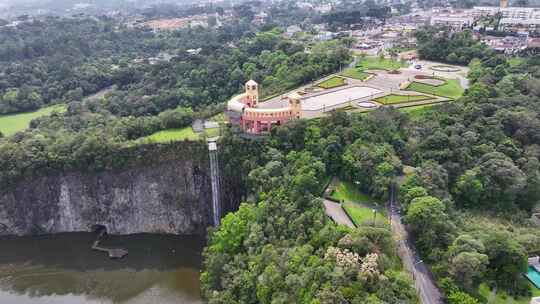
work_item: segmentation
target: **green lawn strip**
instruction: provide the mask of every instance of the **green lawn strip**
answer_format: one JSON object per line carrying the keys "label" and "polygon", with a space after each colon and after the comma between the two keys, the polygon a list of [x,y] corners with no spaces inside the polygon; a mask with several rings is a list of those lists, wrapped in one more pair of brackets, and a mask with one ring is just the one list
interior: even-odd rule
{"label": "green lawn strip", "polygon": [[373,213],[373,209],[377,210],[377,219],[379,220],[384,219],[386,223],[386,216],[384,210],[382,210],[375,199],[368,195],[358,190],[357,186],[350,182],[344,181],[338,181],[336,186],[330,197],[332,200],[340,202],[343,201],[343,208],[356,226],[360,225],[368,220],[373,220],[374,215]]}
{"label": "green lawn strip", "polygon": [[[203,137],[203,133],[195,133],[190,125],[188,127],[173,129],[162,130],[148,136],[139,139],[138,142],[168,143],[176,141],[185,141],[183,140],[195,141],[200,139]],[[212,128],[210,129],[206,129],[204,134],[207,137],[216,137],[220,135],[220,128]]]}
{"label": "green lawn strip", "polygon": [[402,62],[391,59],[386,58],[381,60],[379,57],[366,57],[363,59],[361,59],[357,66],[366,70],[385,70],[389,71],[392,70],[396,70],[402,67],[406,67],[408,65]]}
{"label": "green lawn strip", "polygon": [[342,108],[337,109],[337,111],[353,111],[358,110],[358,108],[350,105],[348,105]]}
{"label": "green lawn strip", "polygon": [[[484,283],[479,286],[478,290],[478,294],[487,300],[486,304],[530,304],[530,298],[523,297],[523,298],[516,299],[509,295],[503,291],[497,291],[493,298],[492,294],[492,290],[487,286],[488,285]],[[532,294],[533,292],[533,297],[537,297],[540,296],[540,291],[530,283],[529,283]]]}
{"label": "green lawn strip", "polygon": [[205,129],[205,133],[206,137],[216,137],[220,135],[220,128],[212,128],[210,129]]}
{"label": "green lawn strip", "polygon": [[342,76],[360,80],[364,80],[368,77],[371,75],[368,73],[362,72],[364,71],[360,68],[346,68],[341,74]]}
{"label": "green lawn strip", "polygon": [[334,88],[345,85],[346,83],[345,79],[341,77],[335,76],[334,76],[316,85],[324,89],[329,89]]}
{"label": "green lawn strip", "polygon": [[193,131],[191,126],[178,129],[170,129],[159,131],[151,135],[141,138],[142,141],[147,141],[159,143],[167,143],[175,141],[192,140],[198,140],[201,136]]}
{"label": "green lawn strip", "polygon": [[432,111],[432,107],[437,104],[440,104],[438,103],[433,103],[431,104],[427,104],[408,107],[400,108],[399,110],[405,113],[407,113],[410,119],[415,121],[419,120],[425,115],[429,112]]}
{"label": "green lawn strip", "polygon": [[434,98],[424,95],[403,95],[391,94],[382,97],[376,98],[375,101],[382,104],[387,105],[398,104],[412,102],[419,101],[423,101],[432,99]]}
{"label": "green lawn strip", "polygon": [[368,195],[361,192],[352,182],[344,181],[338,181],[336,187],[330,197],[336,201],[350,201],[358,203],[371,203],[375,201],[373,198]]}
{"label": "green lawn strip", "polygon": [[38,110],[37,111],[21,113],[16,114],[0,115],[0,131],[6,136],[12,135],[17,132],[22,131],[28,128],[32,120],[36,118],[49,115],[55,111],[62,112],[66,111],[66,105],[52,105],[54,106],[45,107]]}
{"label": "green lawn strip", "polygon": [[351,202],[346,202],[342,205],[344,210],[354,223],[357,227],[362,225],[366,222],[371,221],[375,218],[374,217],[373,209],[365,207],[363,205]]}
{"label": "green lawn strip", "polygon": [[445,79],[446,83],[442,85],[438,86],[434,86],[417,82],[412,82],[407,88],[407,90],[412,91],[444,97],[453,99],[457,99],[463,95],[464,91],[457,79]]}

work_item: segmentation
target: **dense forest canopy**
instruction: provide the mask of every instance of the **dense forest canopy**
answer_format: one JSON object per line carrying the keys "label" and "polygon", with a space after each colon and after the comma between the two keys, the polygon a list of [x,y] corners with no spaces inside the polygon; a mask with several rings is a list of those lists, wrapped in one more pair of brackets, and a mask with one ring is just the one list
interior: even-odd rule
{"label": "dense forest canopy", "polygon": [[[165,129],[186,126],[195,118],[219,112],[218,106],[240,91],[245,81],[251,78],[261,83],[264,95],[271,95],[313,80],[336,70],[350,60],[350,53],[340,41],[333,41],[315,44],[308,53],[304,47],[283,38],[279,30],[255,33],[245,29],[242,24],[220,29],[189,29],[157,34],[141,30],[117,28],[112,20],[68,20],[52,18],[39,25],[33,23],[16,32],[6,32],[24,38],[18,47],[34,50],[35,43],[47,35],[56,36],[63,44],[48,44],[43,48],[25,54],[13,53],[18,59],[6,61],[7,65],[0,67],[7,76],[0,86],[3,90],[0,108],[8,112],[36,107],[42,103],[67,102],[67,112],[38,119],[32,122],[31,129],[0,141],[0,183],[4,186],[37,169],[47,170],[65,168],[101,168],[110,151],[119,149],[140,137]],[[133,59],[157,56],[160,52],[168,52],[173,58],[152,64],[145,62],[135,63]],[[84,99],[84,95],[112,85],[112,89],[102,98]],[[202,48],[197,56],[186,53],[186,49]],[[60,34],[60,26],[75,29]],[[98,51],[88,47],[88,42],[99,46]],[[61,100],[51,99],[52,95],[62,93]],[[36,102],[28,105],[29,97],[34,96]],[[77,38],[76,32],[81,31],[82,39]],[[20,39],[6,41],[7,45]],[[46,56],[55,52],[59,55]]]}
{"label": "dense forest canopy", "polygon": [[426,59],[464,65],[467,65],[473,58],[483,58],[492,57],[496,54],[492,49],[488,48],[485,44],[476,40],[473,36],[472,31],[466,30],[459,32],[455,32],[445,27],[430,27],[419,28],[415,33],[418,45],[418,51],[421,56]]}

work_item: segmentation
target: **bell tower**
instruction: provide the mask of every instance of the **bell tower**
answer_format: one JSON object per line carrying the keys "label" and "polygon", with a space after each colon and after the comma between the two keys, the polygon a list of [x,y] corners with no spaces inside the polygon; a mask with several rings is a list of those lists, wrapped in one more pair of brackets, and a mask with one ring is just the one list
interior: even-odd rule
{"label": "bell tower", "polygon": [[245,89],[247,97],[247,103],[248,107],[254,107],[258,104],[259,100],[258,83],[253,80],[249,80],[245,85]]}
{"label": "bell tower", "polygon": [[292,117],[296,119],[300,119],[301,115],[302,108],[301,103],[301,97],[298,93],[294,92],[288,96],[289,104],[290,107],[292,112]]}

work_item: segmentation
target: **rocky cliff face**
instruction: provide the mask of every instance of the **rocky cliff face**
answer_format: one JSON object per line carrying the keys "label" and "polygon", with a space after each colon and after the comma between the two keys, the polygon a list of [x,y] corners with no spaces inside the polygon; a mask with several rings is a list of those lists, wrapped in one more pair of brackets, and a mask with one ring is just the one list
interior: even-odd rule
{"label": "rocky cliff face", "polygon": [[99,172],[59,172],[36,178],[28,178],[9,190],[0,193],[0,235],[14,234],[18,235],[80,231],[90,231],[94,225],[104,225],[111,234],[129,234],[146,232],[157,233],[191,234],[204,233],[207,226],[211,224],[212,209],[211,191],[208,159],[202,146],[183,153],[191,153],[180,157],[170,156],[150,164],[131,166],[123,169],[107,170]]}

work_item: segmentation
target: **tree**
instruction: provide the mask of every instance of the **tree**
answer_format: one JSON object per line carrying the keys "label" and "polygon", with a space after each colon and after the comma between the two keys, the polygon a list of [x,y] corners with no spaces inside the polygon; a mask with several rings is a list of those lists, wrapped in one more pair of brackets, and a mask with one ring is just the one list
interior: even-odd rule
{"label": "tree", "polygon": [[402,197],[401,202],[405,209],[406,210],[411,202],[415,199],[420,197],[424,197],[429,195],[426,189],[422,187],[416,186],[418,187],[413,187],[407,190],[406,191],[404,196]]}
{"label": "tree", "polygon": [[346,177],[350,180],[359,183],[363,190],[373,194],[378,197],[385,197],[389,186],[393,179],[401,169],[401,162],[396,156],[392,147],[387,144],[378,145],[365,143],[361,140],[358,140],[348,147],[343,157]]}
{"label": "tree", "polygon": [[469,291],[473,291],[474,284],[474,280],[483,277],[485,269],[488,264],[488,256],[477,252],[462,252],[453,257],[450,261],[450,267],[449,271],[456,281],[459,282],[464,289]]}
{"label": "tree", "polygon": [[485,190],[481,180],[479,179],[477,170],[468,170],[461,176],[456,184],[454,192],[456,194],[457,202],[462,205],[470,207],[478,206],[481,200]]}
{"label": "tree", "polygon": [[448,224],[448,216],[445,212],[445,206],[439,199],[430,196],[426,196],[413,199],[409,207],[405,218],[406,222],[411,228],[411,230],[418,239],[419,247],[423,250],[427,250],[443,246],[448,243],[448,234],[450,228]]}
{"label": "tree", "polygon": [[477,304],[481,303],[479,301],[468,294],[464,292],[459,291],[455,291],[450,293],[447,297],[449,304]]}
{"label": "tree", "polygon": [[521,280],[523,280],[521,274],[525,272],[527,267],[527,256],[522,247],[505,232],[493,231],[485,236],[485,240],[483,242],[486,247],[486,253],[489,258],[488,275],[498,283],[502,287],[517,291]]}
{"label": "tree", "polygon": [[479,175],[479,179],[483,187],[480,188],[484,190],[481,194],[481,201],[484,205],[493,204],[497,208],[505,208],[512,207],[516,201],[517,195],[526,187],[526,176],[514,163],[514,162],[503,154],[498,152],[487,154],[480,159],[480,163],[476,169]]}

